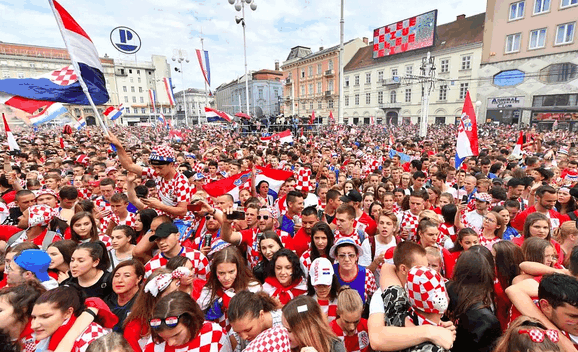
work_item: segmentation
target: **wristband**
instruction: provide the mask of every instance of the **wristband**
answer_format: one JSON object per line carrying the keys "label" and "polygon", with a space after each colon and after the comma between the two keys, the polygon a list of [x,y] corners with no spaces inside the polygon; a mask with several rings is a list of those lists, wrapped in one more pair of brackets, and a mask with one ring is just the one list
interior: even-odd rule
{"label": "wristband", "polygon": [[85,312],[89,314],[94,318],[92,319],[96,319],[97,318],[97,314],[93,311],[88,308],[87,308],[82,312]]}

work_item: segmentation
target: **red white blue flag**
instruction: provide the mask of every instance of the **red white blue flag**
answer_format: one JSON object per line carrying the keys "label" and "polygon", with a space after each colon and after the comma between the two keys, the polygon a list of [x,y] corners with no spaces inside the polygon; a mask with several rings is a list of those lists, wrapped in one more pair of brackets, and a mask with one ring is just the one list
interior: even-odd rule
{"label": "red white blue flag", "polygon": [[228,122],[232,122],[232,117],[226,113],[218,110],[207,107],[205,107],[205,111],[207,120],[209,122],[220,122],[224,121]]}
{"label": "red white blue flag", "polygon": [[281,144],[286,143],[292,143],[293,141],[293,136],[290,130],[289,129],[282,132],[271,135],[273,136],[261,137],[260,140],[264,142],[275,141],[279,141]]}
{"label": "red white blue flag", "polygon": [[168,97],[169,105],[171,106],[175,106],[175,100],[172,85],[172,78],[168,78],[166,77],[164,78],[163,79],[163,83]]}
{"label": "red white blue flag", "polygon": [[19,150],[20,150],[20,148],[15,139],[15,138],[10,129],[6,119],[4,113],[2,113],[2,117],[4,125],[4,127],[10,151]]}
{"label": "red white blue flag", "polygon": [[211,76],[210,73],[209,55],[208,51],[202,51],[196,48],[196,52],[200,67],[207,85],[210,87]]}
{"label": "red white blue flag", "polygon": [[156,113],[156,107],[155,109],[156,103],[156,94],[154,90],[150,89],[149,92],[149,97],[152,108],[152,112],[155,113]]}
{"label": "red white blue flag", "polygon": [[123,104],[121,104],[117,107],[111,106],[106,109],[103,113],[106,117],[113,121],[117,119],[123,115],[124,109]]}
{"label": "red white blue flag", "polygon": [[458,169],[465,159],[466,157],[473,156],[477,156],[479,153],[478,143],[477,122],[475,113],[468,90],[465,99],[457,135],[455,162],[455,168]]}

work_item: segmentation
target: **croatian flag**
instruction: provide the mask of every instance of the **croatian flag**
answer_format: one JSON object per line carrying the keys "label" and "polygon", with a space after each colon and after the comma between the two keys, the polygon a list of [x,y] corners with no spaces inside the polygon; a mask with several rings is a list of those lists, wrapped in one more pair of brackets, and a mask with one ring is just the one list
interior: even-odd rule
{"label": "croatian flag", "polygon": [[335,121],[332,111],[330,111],[329,115],[329,119],[330,123],[334,124],[335,122]]}
{"label": "croatian flag", "polygon": [[155,109],[156,103],[156,92],[154,90],[150,89],[149,92],[149,96],[152,107],[152,112],[155,113],[156,113],[156,107]]}
{"label": "croatian flag", "polygon": [[515,146],[511,154],[512,155],[517,157],[521,157],[522,153],[523,146],[524,142],[524,132],[522,131],[520,131],[519,137]]}
{"label": "croatian flag", "polygon": [[245,113],[239,112],[234,115],[237,117],[244,118],[248,120],[252,120],[251,119],[250,115],[249,115]]}
{"label": "croatian flag", "polygon": [[102,113],[107,117],[112,121],[113,121],[119,118],[123,114],[124,110],[123,104],[120,104],[118,107],[110,106]]}
{"label": "croatian flag", "polygon": [[468,90],[465,100],[459,125],[456,145],[455,164],[455,168],[458,169],[465,159],[467,157],[472,156],[476,156],[479,154],[478,145],[477,120]]}
{"label": "croatian flag", "polygon": [[211,79],[210,72],[209,55],[208,51],[206,51],[202,52],[201,50],[197,49],[196,48],[196,52],[200,67],[206,82],[209,87],[210,87],[210,83]]}
{"label": "croatian flag", "polygon": [[166,120],[163,114],[161,114],[157,117],[157,121],[164,126],[168,125],[167,124]]}
{"label": "croatian flag", "polygon": [[312,125],[314,124],[315,120],[315,114],[313,109],[312,114],[310,118],[309,124]]}
{"label": "croatian flag", "polygon": [[261,137],[260,140],[264,142],[275,141],[279,141],[281,144],[286,143],[292,143],[293,141],[293,136],[290,130],[285,130],[285,131],[278,133],[274,134],[271,136],[265,137]]}
{"label": "croatian flag", "polygon": [[[250,171],[245,173],[242,173],[217,181],[204,185],[203,188],[210,196],[217,197],[225,194],[229,194],[233,197],[235,201],[238,201],[240,189],[244,186],[250,185],[252,176]],[[293,176],[293,172],[273,169],[256,166],[255,173],[256,171],[255,180],[256,184],[262,181],[267,181],[269,184],[269,189],[274,191],[277,195],[284,181]]]}
{"label": "croatian flag", "polygon": [[79,131],[84,127],[86,126],[86,120],[83,118],[81,118],[81,119],[75,122],[73,126],[77,131]]}
{"label": "croatian flag", "polygon": [[35,115],[29,117],[29,120],[32,126],[36,127],[51,120],[55,119],[64,115],[68,113],[68,109],[61,103],[51,103],[48,107],[41,112]]}
{"label": "croatian flag", "polygon": [[205,107],[205,111],[207,120],[209,122],[219,122],[221,121],[232,122],[232,117],[226,113],[218,110],[207,107]]}
{"label": "croatian flag", "polygon": [[2,115],[6,136],[10,151],[19,150],[20,150],[20,148],[15,139],[15,138],[10,129],[4,114],[3,112]]}
{"label": "croatian flag", "polygon": [[[72,62],[72,66],[61,70],[54,71],[49,77],[0,80],[0,92],[35,100],[58,102],[81,105],[91,105],[83,90],[82,84],[85,84],[95,105],[104,104],[110,99],[106,88],[103,70],[96,48],[88,35],[63,7],[57,1],[49,0]],[[4,95],[0,100],[7,100]]]}
{"label": "croatian flag", "polygon": [[164,79],[163,77],[163,82],[169,102],[170,107],[171,106],[175,106],[175,100],[172,85],[172,79],[170,78],[165,77]]}

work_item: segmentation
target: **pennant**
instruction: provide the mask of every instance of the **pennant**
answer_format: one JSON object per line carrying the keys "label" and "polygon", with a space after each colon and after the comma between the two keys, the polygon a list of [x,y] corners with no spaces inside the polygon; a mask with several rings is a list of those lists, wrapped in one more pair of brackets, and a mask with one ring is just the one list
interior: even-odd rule
{"label": "pennant", "polygon": [[152,108],[153,115],[154,114],[156,113],[156,93],[154,90],[150,89],[149,92],[149,97]]}
{"label": "pennant", "polygon": [[124,109],[123,104],[121,104],[117,107],[111,106],[106,109],[103,113],[106,117],[113,121],[117,119],[123,115]]}
{"label": "pennant", "polygon": [[205,111],[207,120],[209,122],[217,122],[221,121],[232,122],[232,117],[226,113],[218,110],[207,107],[205,107]]}
{"label": "pennant", "polygon": [[165,77],[164,79],[163,77],[163,83],[165,88],[169,103],[170,106],[175,106],[175,101],[174,94],[172,86],[172,78],[168,77],[170,78]]}
{"label": "pennant", "polygon": [[275,141],[279,141],[281,144],[286,143],[292,143],[293,141],[293,136],[290,130],[289,129],[282,132],[274,134],[270,136],[265,137],[261,137],[260,140],[264,142]]}
{"label": "pennant", "polygon": [[468,90],[465,99],[457,135],[455,161],[455,168],[458,169],[465,159],[467,157],[472,156],[476,156],[479,154],[478,145],[477,122],[475,113]]}
{"label": "pennant", "polygon": [[16,140],[10,129],[8,124],[4,113],[2,113],[3,122],[7,140],[10,151],[19,150],[20,150],[20,148],[16,141]]}

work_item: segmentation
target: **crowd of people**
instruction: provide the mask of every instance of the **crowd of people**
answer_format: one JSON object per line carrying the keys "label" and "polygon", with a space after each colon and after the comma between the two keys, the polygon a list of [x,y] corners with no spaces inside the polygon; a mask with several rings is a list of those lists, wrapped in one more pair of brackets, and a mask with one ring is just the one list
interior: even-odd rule
{"label": "crowd of people", "polygon": [[0,350],[29,352],[68,351],[162,352],[273,351],[286,352],[460,351],[576,351],[578,340],[578,149],[572,132],[523,130],[524,142],[519,151],[514,149],[521,132],[516,126],[479,125],[479,153],[455,167],[456,126],[430,126],[427,138],[418,138],[418,126],[324,126],[316,133],[294,134],[292,143],[214,126],[183,130],[179,140],[170,139],[164,130],[147,127],[112,127],[108,133],[92,126],[76,132],[49,129],[15,132],[20,149],[2,153],[0,176]]}

